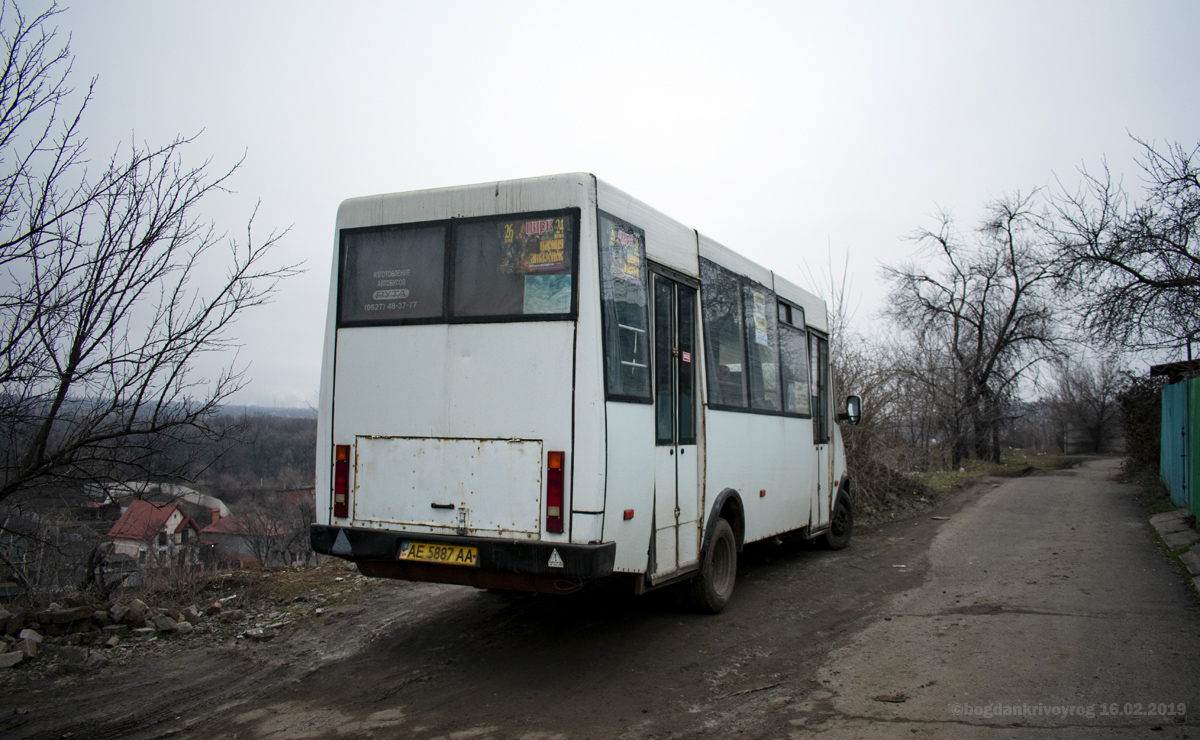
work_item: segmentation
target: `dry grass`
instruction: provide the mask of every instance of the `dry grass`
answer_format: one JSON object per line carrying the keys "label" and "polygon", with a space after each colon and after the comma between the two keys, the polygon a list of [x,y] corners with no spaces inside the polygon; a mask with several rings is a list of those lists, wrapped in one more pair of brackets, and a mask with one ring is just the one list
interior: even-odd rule
{"label": "dry grass", "polygon": [[[914,470],[910,472],[900,472],[897,465],[878,460],[870,461],[869,466],[874,472],[870,486],[858,486],[859,514],[865,522],[870,523],[902,518],[932,507],[947,495],[973,483],[984,476],[1001,477],[1015,477],[1039,470],[1052,470],[1076,464],[1080,458],[1065,456],[1053,451],[1038,451],[1004,447],[999,465],[989,461],[965,460],[958,470]],[[891,461],[900,461],[911,457],[911,450],[888,450],[884,457]],[[856,480],[862,480],[862,469],[851,469]]]}
{"label": "dry grass", "polygon": [[227,609],[264,611],[306,602],[332,608],[357,600],[365,589],[395,585],[391,582],[362,577],[353,563],[336,559],[319,566],[297,566],[227,570],[199,577],[185,584],[148,592],[140,598],[148,604],[156,606],[174,605],[181,607],[194,605],[202,609],[208,604],[220,600]]}

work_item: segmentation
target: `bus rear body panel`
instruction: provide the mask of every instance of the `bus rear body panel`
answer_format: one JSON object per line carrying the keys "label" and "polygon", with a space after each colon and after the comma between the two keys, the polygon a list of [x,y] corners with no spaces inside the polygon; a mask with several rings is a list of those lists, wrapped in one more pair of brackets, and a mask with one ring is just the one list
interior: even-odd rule
{"label": "bus rear body panel", "polygon": [[[329,496],[311,533],[314,550],[355,561],[368,575],[560,593],[577,589],[586,580],[611,574],[615,544],[602,542],[604,499],[603,404],[597,401],[600,379],[596,283],[594,179],[588,175],[568,175],[345,200],[338,213],[318,426],[318,488]],[[335,449],[349,449],[344,513],[337,506]],[[407,553],[450,552],[459,562],[406,560]],[[495,310],[491,282],[513,283],[517,292],[497,295],[504,308]],[[568,234],[554,254],[558,219],[566,218]],[[524,226],[551,229],[530,243]],[[401,313],[407,301],[420,311]],[[562,300],[564,278],[571,298]]]}
{"label": "bus rear body panel", "polygon": [[353,522],[376,525],[427,528],[432,532],[490,536],[535,536],[540,530],[542,475],[542,441],[514,439],[468,439],[384,437],[357,436],[354,447]]}
{"label": "bus rear body panel", "polygon": [[573,325],[569,322],[514,322],[502,324],[429,325],[340,329],[335,376],[334,440],[354,445],[351,527],[404,527],[411,531],[509,537],[538,537],[541,530],[544,451],[565,451],[568,463],[575,457],[571,448]]}

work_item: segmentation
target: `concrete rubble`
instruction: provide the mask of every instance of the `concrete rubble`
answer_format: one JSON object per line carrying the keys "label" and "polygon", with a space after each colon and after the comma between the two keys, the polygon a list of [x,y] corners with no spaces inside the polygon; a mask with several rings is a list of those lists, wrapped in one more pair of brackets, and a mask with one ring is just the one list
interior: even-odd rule
{"label": "concrete rubble", "polygon": [[[93,668],[111,661],[119,663],[157,649],[170,649],[172,641],[197,647],[208,642],[235,640],[235,645],[267,641],[279,636],[299,619],[310,617],[325,619],[340,617],[341,611],[329,613],[326,595],[269,596],[265,599],[226,591],[229,595],[214,599],[212,594],[195,604],[180,603],[180,597],[152,592],[138,599],[131,596],[101,602],[76,592],[56,597],[55,603],[39,608],[0,604],[0,670],[17,667],[20,672],[37,665],[51,667],[70,663]],[[366,581],[360,574],[354,581]]]}
{"label": "concrete rubble", "polygon": [[151,621],[154,628],[160,632],[165,632],[174,631],[178,623],[174,618],[166,614],[161,614],[153,617]]}
{"label": "concrete rubble", "polygon": [[49,656],[63,662],[93,667],[109,662],[104,653],[164,638],[188,637],[199,633],[220,634],[226,625],[235,625],[234,637],[258,641],[269,640],[291,621],[293,614],[274,611],[260,614],[243,609],[228,608],[229,598],[204,605],[153,607],[137,598],[106,604],[91,604],[80,593],[70,595],[44,609],[0,607],[0,671]]}

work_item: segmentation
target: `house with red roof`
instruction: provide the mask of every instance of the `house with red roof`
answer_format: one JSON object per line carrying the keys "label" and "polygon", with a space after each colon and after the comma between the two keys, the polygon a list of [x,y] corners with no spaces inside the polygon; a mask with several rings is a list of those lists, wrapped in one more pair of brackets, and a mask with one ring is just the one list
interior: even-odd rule
{"label": "house with red roof", "polygon": [[134,499],[108,533],[111,554],[132,556],[140,565],[194,565],[198,563],[197,555],[200,542],[200,529],[197,523],[182,510],[178,504],[146,501]]}

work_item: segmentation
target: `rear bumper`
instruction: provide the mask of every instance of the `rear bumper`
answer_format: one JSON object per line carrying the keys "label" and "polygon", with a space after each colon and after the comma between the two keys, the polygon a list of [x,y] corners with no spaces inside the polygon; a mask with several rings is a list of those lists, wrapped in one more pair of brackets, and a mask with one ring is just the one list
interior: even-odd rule
{"label": "rear bumper", "polygon": [[[471,575],[522,576],[585,580],[603,578],[612,574],[615,558],[616,542],[588,544],[556,543],[539,541],[440,535],[313,524],[309,526],[311,545],[315,552],[355,561],[366,574],[415,580],[480,585],[481,578]],[[400,561],[398,555],[402,540],[476,547],[479,555],[478,567],[471,568]],[[345,541],[339,545],[338,534],[345,533]],[[551,566],[551,560],[562,563],[560,568]]]}

